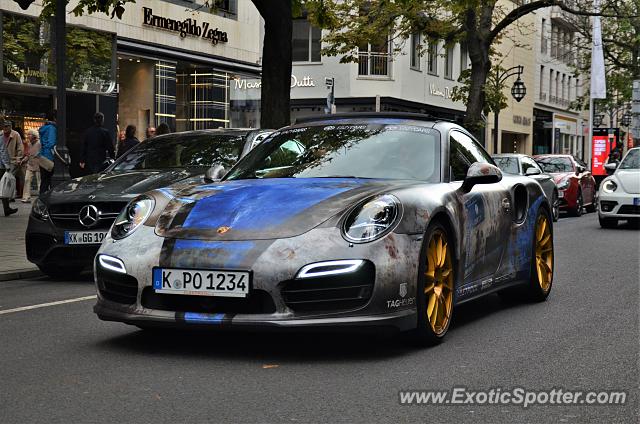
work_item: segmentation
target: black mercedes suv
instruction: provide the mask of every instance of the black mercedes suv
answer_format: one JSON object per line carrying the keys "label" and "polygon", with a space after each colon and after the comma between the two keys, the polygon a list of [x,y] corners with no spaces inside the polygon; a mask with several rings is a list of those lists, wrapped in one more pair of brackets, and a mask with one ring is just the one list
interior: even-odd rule
{"label": "black mercedes suv", "polygon": [[35,264],[46,274],[53,277],[72,275],[92,266],[94,257],[107,232],[123,207],[133,198],[144,192],[210,174],[212,169],[218,174],[227,169],[270,134],[271,130],[231,129],[192,131],[163,135],[144,141],[129,151],[100,173],[74,179],[55,187],[34,202],[26,233],[26,251],[28,259]]}

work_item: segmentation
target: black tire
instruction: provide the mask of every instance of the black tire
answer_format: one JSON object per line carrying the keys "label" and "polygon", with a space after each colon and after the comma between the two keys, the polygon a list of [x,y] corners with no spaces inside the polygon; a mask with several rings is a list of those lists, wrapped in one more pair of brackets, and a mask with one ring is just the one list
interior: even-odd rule
{"label": "black tire", "polygon": [[583,199],[582,191],[580,190],[579,189],[577,200],[577,205],[575,209],[570,210],[571,215],[576,217],[580,217],[582,215],[584,206]]}
{"label": "black tire", "polygon": [[559,218],[560,212],[559,199],[557,190],[553,192],[552,203],[552,216],[553,222],[557,222]]}
{"label": "black tire", "polygon": [[600,216],[599,217],[599,222],[601,227],[604,228],[610,229],[612,228],[616,228],[618,225],[618,219],[614,218],[604,218]]}
{"label": "black tire", "polygon": [[[455,244],[453,239],[442,223],[436,221],[432,223],[426,231],[422,247],[420,251],[420,257],[416,296],[417,322],[417,327],[413,330],[407,332],[406,336],[411,343],[418,346],[431,346],[439,344],[443,339],[447,332],[454,315],[456,273],[455,268],[454,248]],[[452,298],[448,321],[446,323],[446,327],[438,333],[434,331],[427,317],[427,300],[425,294],[425,288],[426,278],[425,273],[428,265],[427,260],[427,253],[429,245],[434,235],[439,233],[445,235],[448,248],[450,249],[453,279],[451,296]]]}
{"label": "black tire", "polygon": [[[553,228],[551,224],[552,219],[550,213],[545,208],[540,208],[536,217],[532,245],[532,252],[530,268],[530,276],[528,284],[525,286],[524,291],[525,300],[533,302],[541,302],[546,300],[552,288],[553,282],[554,264],[555,260],[554,255]],[[551,275],[549,279],[547,287],[544,288],[537,270],[537,260],[538,228],[541,217],[546,217],[547,223],[549,230],[549,241],[551,249],[550,253],[551,269]]]}
{"label": "black tire", "polygon": [[592,203],[591,203],[587,206],[585,208],[588,213],[591,213],[596,212],[597,208],[597,201],[595,191],[592,196]]}
{"label": "black tire", "polygon": [[42,265],[38,265],[38,268],[45,274],[50,277],[55,279],[68,278],[76,278],[84,269],[84,267],[76,266],[62,266]]}

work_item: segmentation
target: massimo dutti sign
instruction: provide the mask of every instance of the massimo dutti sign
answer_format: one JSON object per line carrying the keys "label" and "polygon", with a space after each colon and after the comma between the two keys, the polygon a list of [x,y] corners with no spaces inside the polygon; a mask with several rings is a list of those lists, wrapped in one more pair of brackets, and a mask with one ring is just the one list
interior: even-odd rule
{"label": "massimo dutti sign", "polygon": [[208,22],[199,23],[196,19],[188,18],[181,21],[175,19],[163,17],[158,15],[154,15],[152,9],[147,7],[143,7],[143,24],[149,26],[178,33],[183,39],[187,36],[198,37],[209,41],[215,45],[221,42],[228,42],[228,36],[226,32],[221,31],[217,28],[211,28]]}

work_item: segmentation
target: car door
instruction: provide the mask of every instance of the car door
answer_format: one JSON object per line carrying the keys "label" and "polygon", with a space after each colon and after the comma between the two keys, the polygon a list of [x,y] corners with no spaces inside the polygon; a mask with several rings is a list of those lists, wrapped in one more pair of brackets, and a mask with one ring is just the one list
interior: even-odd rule
{"label": "car door", "polygon": [[[508,239],[509,230],[511,219],[508,206],[510,202],[510,193],[501,182],[492,184],[478,184],[468,193],[461,195],[463,246],[462,245],[463,285],[483,281],[481,287],[489,286],[498,267]],[[449,163],[450,171],[450,181],[461,184],[465,177],[470,165],[475,162],[492,163],[491,158],[477,142],[467,134],[457,130],[452,130],[449,137],[450,143]]]}

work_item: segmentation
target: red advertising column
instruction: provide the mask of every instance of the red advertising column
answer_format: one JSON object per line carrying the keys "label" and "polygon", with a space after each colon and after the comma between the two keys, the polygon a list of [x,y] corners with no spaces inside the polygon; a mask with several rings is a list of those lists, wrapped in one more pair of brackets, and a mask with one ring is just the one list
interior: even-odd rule
{"label": "red advertising column", "polygon": [[594,176],[605,176],[607,175],[604,167],[611,149],[609,138],[608,129],[595,128],[593,129],[592,144],[592,158],[591,171]]}

